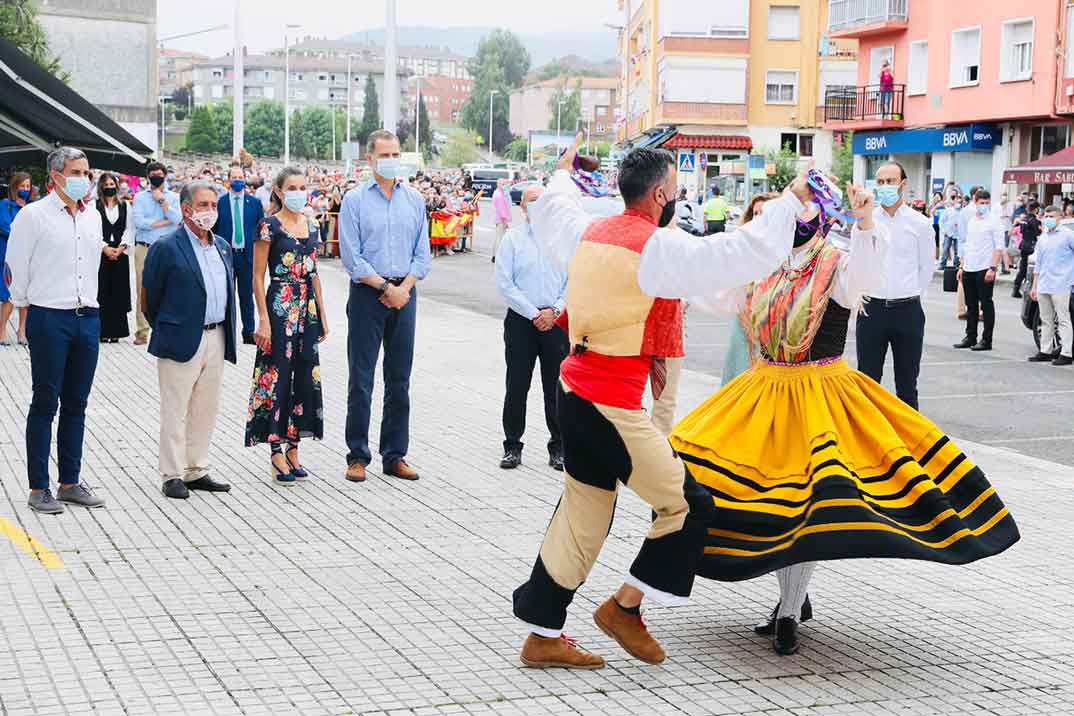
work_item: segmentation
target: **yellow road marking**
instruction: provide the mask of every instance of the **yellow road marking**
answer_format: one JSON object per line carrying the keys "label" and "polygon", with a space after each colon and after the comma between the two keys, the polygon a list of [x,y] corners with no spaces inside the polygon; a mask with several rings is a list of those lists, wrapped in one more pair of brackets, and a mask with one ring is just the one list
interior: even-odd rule
{"label": "yellow road marking", "polygon": [[5,536],[25,552],[41,562],[46,569],[58,569],[64,567],[64,563],[59,556],[29,535],[12,522],[0,517],[0,535]]}

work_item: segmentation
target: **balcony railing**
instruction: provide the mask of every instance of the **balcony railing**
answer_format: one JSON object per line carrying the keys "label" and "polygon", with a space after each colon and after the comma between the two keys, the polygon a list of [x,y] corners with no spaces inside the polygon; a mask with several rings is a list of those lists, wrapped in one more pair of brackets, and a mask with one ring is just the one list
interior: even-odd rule
{"label": "balcony railing", "polygon": [[898,122],[904,120],[905,85],[899,84],[887,89],[877,85],[861,87],[829,87],[825,94],[824,109],[824,122],[858,122],[885,121]]}
{"label": "balcony railing", "polygon": [[891,22],[907,22],[907,6],[908,0],[829,0],[829,32],[835,32],[876,23]]}

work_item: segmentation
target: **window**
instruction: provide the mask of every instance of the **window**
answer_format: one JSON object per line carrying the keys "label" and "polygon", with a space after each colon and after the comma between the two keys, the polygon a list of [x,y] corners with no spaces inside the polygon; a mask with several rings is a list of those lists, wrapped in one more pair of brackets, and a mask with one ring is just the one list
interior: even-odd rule
{"label": "window", "polygon": [[220,85],[213,85],[211,88],[211,95],[213,99],[218,99],[223,97],[223,87]]}
{"label": "window", "polygon": [[780,150],[788,150],[792,152],[797,152],[798,136],[794,133],[781,133],[780,138]]}
{"label": "window", "polygon": [[212,70],[212,78],[215,79],[222,79],[223,77],[223,71],[218,69],[214,70]]}
{"label": "window", "polygon": [[953,31],[951,45],[950,86],[954,88],[977,85],[979,81],[981,45],[981,27],[972,27]]}
{"label": "window", "polygon": [[907,85],[907,95],[926,95],[928,84],[928,41],[918,41],[910,43]]}
{"label": "window", "polygon": [[1005,21],[1002,27],[1000,81],[1018,81],[1031,79],[1033,66],[1034,30],[1035,21],[1031,19]]}
{"label": "window", "polygon": [[766,104],[795,104],[797,100],[797,90],[798,72],[790,70],[771,70],[766,73]]}
{"label": "window", "polygon": [[273,73],[270,71],[264,71],[263,74],[263,81],[264,81],[268,82],[273,80]]}
{"label": "window", "polygon": [[1066,51],[1065,74],[1066,77],[1074,77],[1074,51],[1072,51],[1074,39],[1074,1],[1067,4],[1066,9],[1067,13],[1066,34],[1064,45]]}
{"label": "window", "polygon": [[323,74],[318,74],[318,81],[321,82],[327,82],[328,80],[328,76],[329,75],[321,73]]}
{"label": "window", "polygon": [[796,6],[788,6],[774,5],[769,7],[768,30],[768,38],[772,40],[798,40],[800,36],[800,8]]}
{"label": "window", "polygon": [[701,58],[670,56],[661,61],[658,71],[661,102],[695,102],[721,104],[745,104],[747,88],[747,60],[743,58]]}
{"label": "window", "polygon": [[850,95],[853,96],[858,82],[858,70],[857,63],[837,60],[822,60],[820,64],[820,71],[821,97],[822,101],[829,91],[839,90],[842,94],[849,87]]}
{"label": "window", "polygon": [[749,20],[749,0],[669,0],[664,0],[660,7],[660,36],[699,37],[744,38],[748,37]]}

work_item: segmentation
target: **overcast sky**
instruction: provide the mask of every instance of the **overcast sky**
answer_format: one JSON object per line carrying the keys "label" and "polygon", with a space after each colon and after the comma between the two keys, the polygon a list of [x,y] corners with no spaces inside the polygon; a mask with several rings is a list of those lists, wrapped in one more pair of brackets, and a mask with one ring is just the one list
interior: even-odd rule
{"label": "overcast sky", "polygon": [[[591,31],[602,29],[604,22],[622,21],[614,0],[542,0],[535,2],[484,0],[397,0],[399,25],[431,25],[445,28],[443,33],[429,39],[429,45],[450,45],[450,27],[474,25],[504,27],[518,32],[537,33],[574,30]],[[252,52],[281,46],[285,24],[299,23],[303,27],[294,33],[335,38],[352,32],[382,27],[385,19],[385,1],[380,0],[238,0],[242,3],[245,43]],[[234,0],[158,0],[158,30],[160,38],[196,31],[220,24],[230,24],[234,16]],[[227,52],[234,44],[231,28],[196,37],[166,41],[166,46],[217,55]]]}

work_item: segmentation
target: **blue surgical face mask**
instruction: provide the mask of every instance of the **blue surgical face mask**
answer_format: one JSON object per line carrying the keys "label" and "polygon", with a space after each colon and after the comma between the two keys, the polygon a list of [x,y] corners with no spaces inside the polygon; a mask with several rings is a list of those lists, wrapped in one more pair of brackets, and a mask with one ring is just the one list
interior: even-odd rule
{"label": "blue surgical face mask", "polygon": [[989,214],[990,210],[990,205],[982,204],[977,204],[976,207],[977,216],[981,218],[985,218]]}
{"label": "blue surgical face mask", "polygon": [[297,213],[301,213],[306,206],[308,199],[308,193],[304,190],[292,190],[284,192],[284,206],[293,212]]}
{"label": "blue surgical face mask", "polygon": [[238,193],[244,190],[246,185],[245,181],[241,179],[235,179],[230,182],[230,187],[233,192]]}
{"label": "blue surgical face mask", "polygon": [[1058,225],[1058,220],[1053,216],[1046,216],[1043,221],[1045,228],[1049,231],[1055,230]]}
{"label": "blue surgical face mask", "polygon": [[28,201],[32,195],[32,190],[17,190],[17,197],[23,201]]}
{"label": "blue surgical face mask", "polygon": [[78,201],[84,198],[90,190],[91,182],[87,177],[79,176],[67,176],[65,179],[65,185],[60,189],[66,196],[73,201]]}
{"label": "blue surgical face mask", "polygon": [[376,169],[376,173],[380,176],[387,179],[397,179],[403,176],[404,170],[401,162],[399,158],[382,158],[377,161]]}
{"label": "blue surgical face mask", "polygon": [[875,194],[878,202],[884,207],[890,207],[896,205],[900,199],[901,193],[900,187],[892,185],[880,185],[875,188]]}

